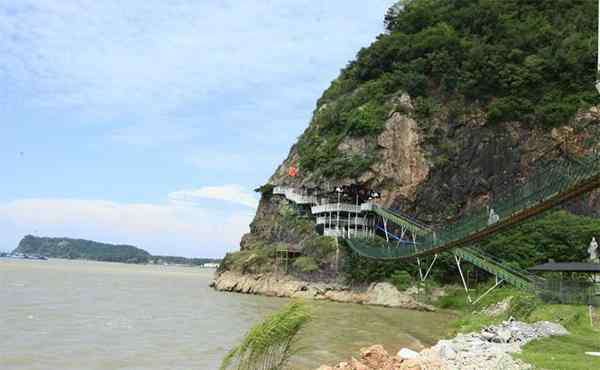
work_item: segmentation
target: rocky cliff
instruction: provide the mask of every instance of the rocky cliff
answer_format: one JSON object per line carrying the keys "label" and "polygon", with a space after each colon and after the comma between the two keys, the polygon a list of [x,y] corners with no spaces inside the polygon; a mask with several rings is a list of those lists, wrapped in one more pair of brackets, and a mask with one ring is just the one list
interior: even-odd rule
{"label": "rocky cliff", "polygon": [[[327,300],[336,302],[361,304],[429,311],[436,310],[431,306],[417,301],[414,296],[406,292],[400,292],[392,285],[388,283],[375,283],[367,287],[355,289],[343,284],[328,283],[311,283],[293,278],[288,275],[274,274],[240,274],[233,272],[224,272],[214,280],[213,285],[217,290],[250,294],[257,294],[275,297],[285,297],[301,299]],[[437,293],[443,294],[441,290]]]}
{"label": "rocky cliff", "polygon": [[[306,188],[356,184],[381,192],[380,204],[401,210],[428,224],[441,225],[455,220],[475,207],[481,207],[521,183],[543,163],[567,156],[576,156],[599,148],[600,123],[599,98],[593,86],[595,66],[595,8],[586,2],[550,7],[545,2],[522,2],[511,0],[496,4],[482,1],[456,2],[414,0],[392,8],[386,16],[386,30],[371,46],[360,51],[319,100],[309,126],[261,191],[262,197],[249,234],[243,237],[241,249],[247,251],[268,245],[284,244],[302,248],[317,237],[310,218],[295,217],[284,198],[272,194],[272,187],[278,185]],[[600,200],[597,192],[569,206],[581,214],[598,216]],[[291,166],[298,168],[298,175],[291,177],[288,173]],[[329,262],[320,265],[321,270],[330,266]]]}

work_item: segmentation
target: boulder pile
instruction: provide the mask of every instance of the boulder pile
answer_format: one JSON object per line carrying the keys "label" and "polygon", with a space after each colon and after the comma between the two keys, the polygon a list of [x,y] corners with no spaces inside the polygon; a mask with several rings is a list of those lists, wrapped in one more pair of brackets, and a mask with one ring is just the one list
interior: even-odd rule
{"label": "boulder pile", "polygon": [[545,321],[529,324],[510,319],[500,324],[486,327],[479,332],[458,335],[454,338],[449,340],[441,340],[434,346],[419,353],[404,348],[395,356],[389,355],[382,346],[377,345],[361,350],[359,359],[353,359],[349,362],[343,362],[333,367],[322,366],[317,370],[378,370],[459,369],[464,370],[473,369],[528,369],[532,367],[521,361],[512,358],[511,353],[520,352],[522,346],[531,341],[549,336],[560,335],[567,335],[568,331],[562,325]]}

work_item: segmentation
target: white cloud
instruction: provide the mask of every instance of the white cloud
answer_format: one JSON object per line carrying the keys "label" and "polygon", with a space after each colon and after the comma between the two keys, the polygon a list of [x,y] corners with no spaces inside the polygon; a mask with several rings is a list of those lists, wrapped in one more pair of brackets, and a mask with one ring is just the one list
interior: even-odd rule
{"label": "white cloud", "polygon": [[[226,94],[259,94],[275,89],[280,95],[286,85],[297,91],[300,84],[311,89],[322,88],[323,79],[315,79],[315,71],[330,71],[332,79],[341,65],[354,55],[358,46],[365,46],[380,28],[383,12],[394,0],[353,1],[334,0],[323,3],[305,0],[288,0],[281,2],[259,0],[231,1],[195,1],[131,0],[126,2],[115,0],[28,0],[12,1],[0,0],[0,81],[18,95],[26,108],[45,109],[70,109],[91,117],[105,116],[108,121],[128,116],[155,126],[161,123],[167,131],[173,119],[189,113],[190,107],[211,107]],[[116,132],[114,136],[122,140],[131,139],[131,135]]]}
{"label": "white cloud", "polygon": [[236,250],[241,236],[248,231],[248,225],[252,217],[252,212],[236,211],[227,212],[177,204],[120,203],[101,200],[53,199],[24,199],[0,204],[0,231],[5,227],[11,230],[19,230],[25,233],[34,233],[46,236],[70,236],[116,243],[126,243],[136,245],[156,254],[165,254],[195,256],[222,256],[226,250]]}
{"label": "white cloud", "polygon": [[176,204],[193,204],[203,199],[207,199],[220,200],[243,205],[252,208],[256,208],[258,205],[258,197],[253,193],[240,186],[241,185],[233,185],[211,186],[203,187],[196,189],[181,190],[169,194],[169,199]]}

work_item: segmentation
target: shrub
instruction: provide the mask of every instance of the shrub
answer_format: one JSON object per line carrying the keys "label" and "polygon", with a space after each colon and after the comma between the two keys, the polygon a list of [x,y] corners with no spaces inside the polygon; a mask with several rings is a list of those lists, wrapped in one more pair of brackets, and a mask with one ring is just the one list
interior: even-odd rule
{"label": "shrub", "polygon": [[272,271],[275,249],[271,246],[260,246],[253,249],[235,252],[231,253],[227,253],[219,267],[219,272],[228,271],[235,271],[243,273],[259,273]]}
{"label": "shrub", "polygon": [[296,258],[292,265],[292,267],[296,270],[304,273],[308,273],[313,272],[319,270],[319,267],[317,263],[314,258],[306,256],[302,256],[297,258]]}
{"label": "shrub", "polygon": [[389,281],[392,284],[399,290],[402,291],[407,289],[413,285],[414,281],[411,275],[408,272],[400,270],[402,271],[396,271],[390,276]]}
{"label": "shrub", "polygon": [[314,257],[317,261],[321,261],[329,257],[336,252],[336,245],[334,237],[320,236],[313,239],[306,241],[303,246],[303,252],[308,256]]}

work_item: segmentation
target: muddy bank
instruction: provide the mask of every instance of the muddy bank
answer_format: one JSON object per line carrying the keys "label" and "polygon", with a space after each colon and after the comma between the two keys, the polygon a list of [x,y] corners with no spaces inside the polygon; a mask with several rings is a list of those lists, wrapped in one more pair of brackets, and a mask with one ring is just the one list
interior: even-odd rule
{"label": "muddy bank", "polygon": [[352,288],[343,284],[310,282],[301,281],[287,275],[265,274],[243,274],[227,271],[216,276],[211,285],[215,290],[251,294],[256,294],[268,296],[323,300],[346,303],[363,304],[428,311],[435,311],[434,307],[419,302],[410,294],[398,291],[394,286],[388,283],[375,283],[363,288]]}

